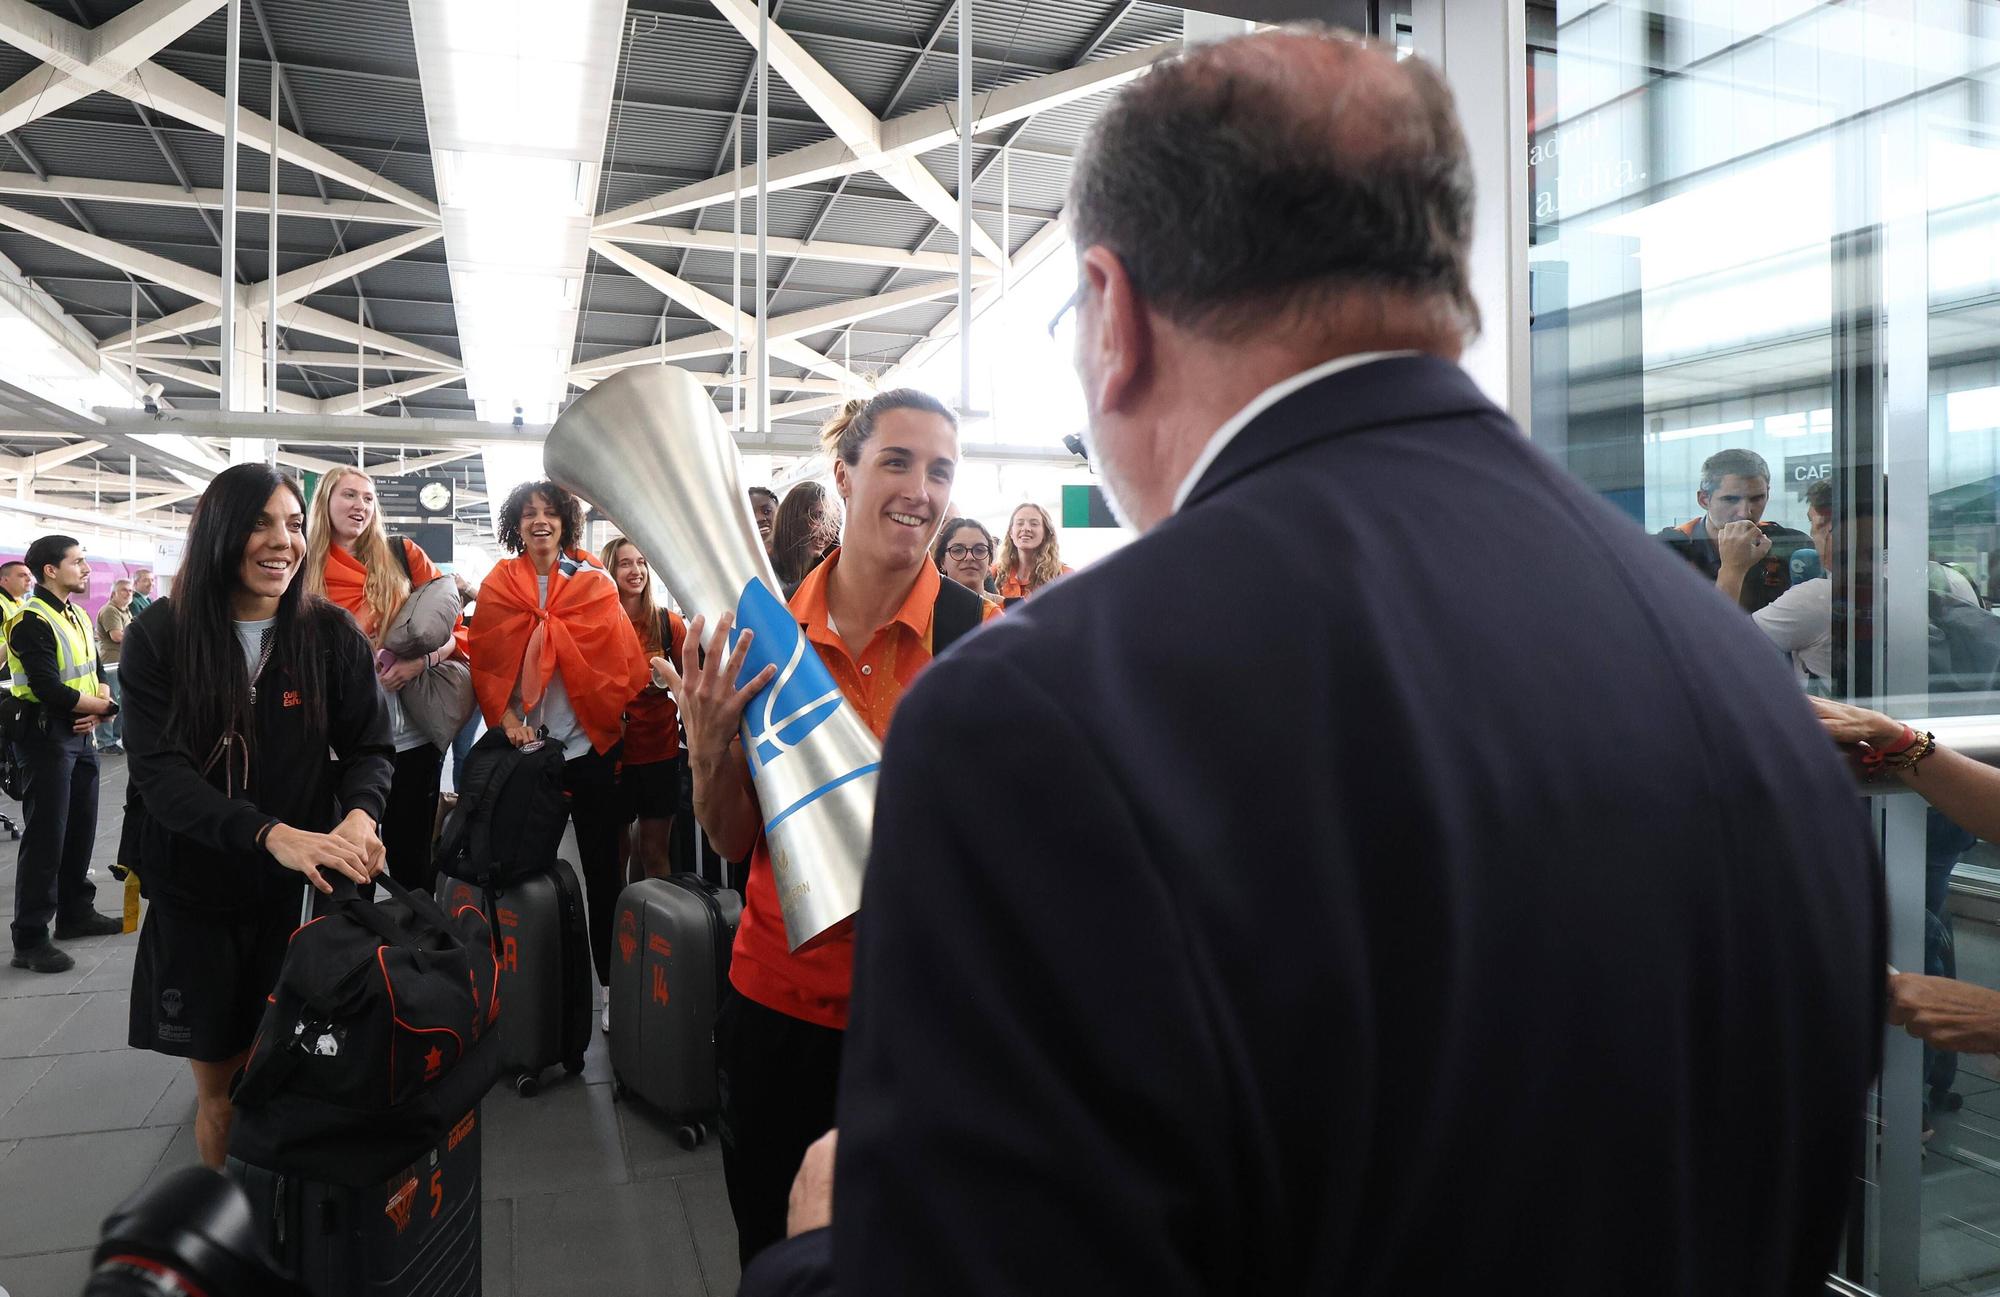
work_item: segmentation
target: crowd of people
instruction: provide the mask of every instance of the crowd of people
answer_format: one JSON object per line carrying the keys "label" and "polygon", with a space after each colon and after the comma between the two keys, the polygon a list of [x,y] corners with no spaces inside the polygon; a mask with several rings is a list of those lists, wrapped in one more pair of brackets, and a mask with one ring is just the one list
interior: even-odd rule
{"label": "crowd of people", "polygon": [[[1754,452],[1730,450],[1703,466],[1697,518],[1653,541],[1536,451],[1456,363],[1479,323],[1466,272],[1473,213],[1470,161],[1444,83],[1420,60],[1310,27],[1269,31],[1196,50],[1120,90],[1078,157],[1068,210],[1079,261],[1076,361],[1105,492],[1138,541],[1067,579],[1052,517],[1024,502],[996,534],[951,508],[960,434],[950,408],[908,388],[849,402],[822,433],[831,477],[748,502],[793,616],[884,753],[864,909],[852,932],[795,954],[787,942],[740,719],[775,668],[741,679],[751,632],[661,606],[643,550],[623,536],[588,554],[580,502],[548,480],[514,489],[497,516],[505,560],[417,634],[411,606],[460,593],[415,544],[388,536],[366,473],[330,473],[310,501],[279,471],[249,464],[218,473],[198,503],[171,597],[88,626],[74,605],[91,572],[74,538],[38,539],[9,589],[13,753],[26,778],[14,963],[53,972],[68,959],[50,939],[117,929],[91,906],[97,732],[116,719],[133,777],[127,836],[149,901],[133,982],[129,1043],[191,1060],[202,1159],[221,1162],[228,1094],[305,895],[391,876],[426,886],[442,759],[473,712],[508,743],[561,748],[600,984],[618,888],[665,869],[684,767],[692,813],[718,856],[748,863],[742,916],[716,1027],[724,1170],[749,1292],[1431,1292],[1490,1280],[1495,1257],[1541,1294],[1815,1291],[1834,1256],[1884,1013],[1946,1048],[2000,1049],[2000,996],[1885,966],[1883,887],[1852,776],[1907,782],[1964,832],[1999,833],[2000,775],[1881,714],[1804,696],[1834,671],[1829,571],[1841,576],[1831,488],[1807,496],[1810,535],[1764,523],[1772,476]],[[1458,556],[1420,542],[1449,516],[1496,558],[1469,584]],[[1298,543],[1300,516],[1328,520],[1314,545]]]}

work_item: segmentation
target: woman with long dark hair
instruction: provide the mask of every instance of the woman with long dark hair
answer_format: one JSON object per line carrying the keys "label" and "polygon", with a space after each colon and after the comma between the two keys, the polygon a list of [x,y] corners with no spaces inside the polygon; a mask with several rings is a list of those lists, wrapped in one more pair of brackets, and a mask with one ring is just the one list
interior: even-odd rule
{"label": "woman with long dark hair", "polygon": [[246,1055],[301,911],[302,879],[329,893],[333,874],[365,885],[381,867],[384,852],[376,832],[392,776],[389,725],[366,640],[343,611],[303,591],[305,501],[296,483],[273,468],[249,463],[218,473],[197,504],[172,598],[155,602],[127,632],[122,663],[130,773],[144,801],[138,853],[143,892],[151,902],[140,935],[133,979],[129,1044],[190,1059],[197,1088],[196,1141],[204,1164],[221,1167],[231,1119],[227,1083]]}
{"label": "woman with long dark hair", "polygon": [[770,554],[775,574],[779,579],[785,598],[789,599],[807,575],[840,541],[841,514],[838,503],[820,482],[806,481],[793,486],[780,503],[771,535]]}

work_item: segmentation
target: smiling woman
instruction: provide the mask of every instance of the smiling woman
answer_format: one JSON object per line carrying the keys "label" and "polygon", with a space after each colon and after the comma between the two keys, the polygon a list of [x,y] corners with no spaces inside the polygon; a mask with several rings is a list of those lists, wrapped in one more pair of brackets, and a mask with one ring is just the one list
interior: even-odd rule
{"label": "smiling woman", "polygon": [[[726,623],[711,630],[706,655],[686,654],[679,693],[693,776],[695,811],[709,839],[724,858],[752,861],[729,980],[717,1027],[725,1169],[743,1263],[785,1234],[787,1194],[806,1147],[831,1126],[852,973],[851,934],[794,955],[786,935],[760,812],[737,734],[746,702],[769,679],[770,667],[739,690],[736,679],[750,631],[728,652]],[[821,432],[837,491],[845,506],[844,542],[802,578],[788,605],[846,698],[880,739],[904,690],[953,636],[999,610],[963,586],[942,580],[929,548],[948,510],[960,450],[956,419],[936,398],[899,388],[848,404]],[[698,617],[689,629],[698,644],[705,628]]]}
{"label": "smiling woman", "polygon": [[303,589],[305,503],[296,484],[273,469],[250,463],[218,473],[196,507],[174,596],[151,605],[128,629],[121,664],[131,777],[140,792],[138,870],[150,905],[140,933],[130,1011],[129,1044],[191,1060],[197,1088],[196,1139],[203,1162],[220,1167],[232,1118],[226,1085],[247,1051],[300,910],[300,877],[326,892],[335,873],[365,883],[384,858],[376,831],[390,783],[389,728],[366,641],[345,613]]}

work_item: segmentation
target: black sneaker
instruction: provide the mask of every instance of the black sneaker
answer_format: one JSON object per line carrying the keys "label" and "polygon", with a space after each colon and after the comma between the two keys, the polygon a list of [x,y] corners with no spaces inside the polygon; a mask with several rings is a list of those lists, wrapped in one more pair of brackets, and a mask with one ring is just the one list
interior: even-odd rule
{"label": "black sneaker", "polygon": [[59,922],[55,929],[55,937],[60,940],[72,940],[82,938],[122,934],[123,930],[123,919],[92,911],[88,917],[69,922]]}
{"label": "black sneaker", "polygon": [[38,973],[59,973],[73,970],[75,960],[70,955],[51,943],[46,941],[39,946],[28,950],[16,950],[11,960],[12,966]]}

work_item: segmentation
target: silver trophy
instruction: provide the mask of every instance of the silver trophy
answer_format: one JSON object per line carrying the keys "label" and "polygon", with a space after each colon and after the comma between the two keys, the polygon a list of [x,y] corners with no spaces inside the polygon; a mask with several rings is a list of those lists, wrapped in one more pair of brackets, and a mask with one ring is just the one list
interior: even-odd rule
{"label": "silver trophy", "polygon": [[544,464],[549,478],[593,503],[637,543],[690,615],[703,614],[711,627],[723,612],[734,611],[737,631],[755,631],[739,683],[772,663],[779,673],[746,707],[741,735],[765,824],[776,887],[792,950],[805,949],[846,929],[858,908],[872,825],[881,746],[849,704],[780,596],[743,487],[735,442],[701,385],[681,368],[650,365],[621,370],[578,399],[557,419],[545,443]]}

